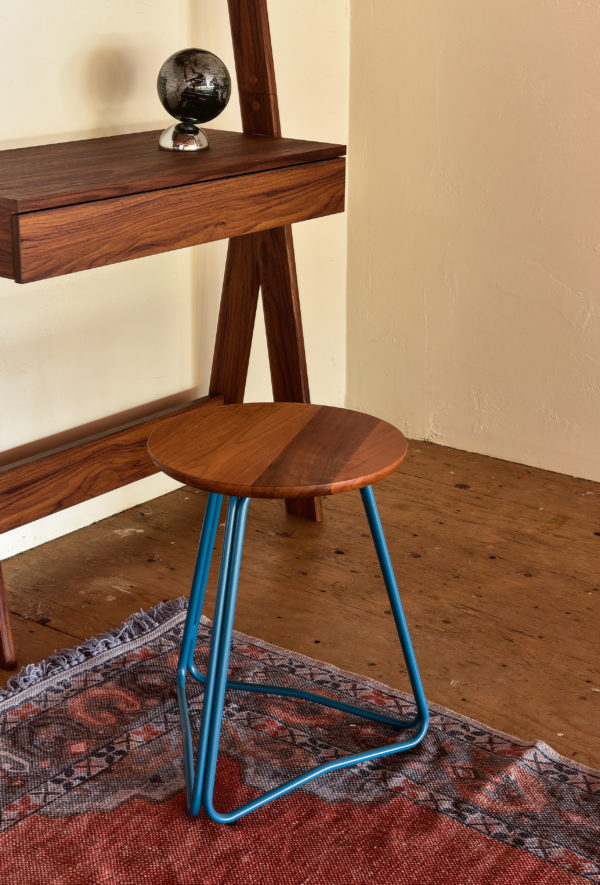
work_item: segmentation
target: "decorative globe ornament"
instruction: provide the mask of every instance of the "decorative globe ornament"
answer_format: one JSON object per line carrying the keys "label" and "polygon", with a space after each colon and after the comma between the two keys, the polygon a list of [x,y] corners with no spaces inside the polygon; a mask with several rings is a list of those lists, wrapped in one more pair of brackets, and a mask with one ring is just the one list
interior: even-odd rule
{"label": "decorative globe ornament", "polygon": [[159,147],[166,150],[195,151],[207,149],[209,145],[206,135],[196,124],[210,121],[223,111],[227,104],[231,93],[231,78],[225,65],[218,57],[209,51],[192,48],[175,52],[162,64],[157,79],[157,89],[160,100],[165,109],[180,122],[166,129],[159,138]]}

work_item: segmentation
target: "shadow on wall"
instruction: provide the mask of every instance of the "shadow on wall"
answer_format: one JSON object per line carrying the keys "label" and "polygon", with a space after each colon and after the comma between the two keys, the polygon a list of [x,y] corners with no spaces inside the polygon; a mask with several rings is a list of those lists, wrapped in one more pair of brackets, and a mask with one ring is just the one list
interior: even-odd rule
{"label": "shadow on wall", "polygon": [[28,136],[0,140],[0,149],[9,149],[19,147],[120,134],[160,127],[162,117],[158,96],[156,100],[156,115],[151,122],[132,122],[140,117],[133,112],[135,98],[133,93],[142,91],[136,58],[136,48],[117,34],[102,35],[96,46],[87,48],[67,59],[55,59],[61,70],[59,81],[60,102],[69,106],[74,121],[81,121],[77,127],[66,131],[51,131]]}
{"label": "shadow on wall", "polygon": [[88,50],[73,60],[73,67],[65,71],[65,93],[71,96],[77,104],[85,103],[88,120],[91,111],[94,118],[94,124],[89,134],[108,135],[131,131],[131,116],[129,104],[136,85],[135,52],[121,35],[105,35],[101,44]]}

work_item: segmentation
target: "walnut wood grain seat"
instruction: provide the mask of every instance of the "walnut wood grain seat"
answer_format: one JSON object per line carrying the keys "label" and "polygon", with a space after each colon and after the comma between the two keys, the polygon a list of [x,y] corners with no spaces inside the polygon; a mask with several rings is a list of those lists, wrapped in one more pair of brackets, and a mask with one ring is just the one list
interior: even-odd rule
{"label": "walnut wood grain seat", "polygon": [[331,495],[370,485],[389,475],[406,456],[407,442],[401,432],[390,424],[369,415],[340,408],[296,403],[255,403],[224,406],[207,414],[200,412],[182,416],[165,423],[151,434],[148,445],[151,457],[160,469],[176,479],[206,491],[224,495],[254,498],[296,498]]}
{"label": "walnut wood grain seat", "polygon": [[[178,666],[177,691],[183,736],[184,766],[188,814],[195,816],[203,809],[215,822],[230,823],[321,775],[341,768],[414,748],[423,738],[428,728],[428,711],[409,634],[371,485],[389,475],[405,457],[408,443],[400,431],[378,418],[344,409],[300,403],[278,402],[221,406],[208,413],[194,412],[167,421],[151,433],[148,446],[151,458],[167,475],[209,492]],[[266,685],[228,680],[227,675],[247,511],[251,498],[307,499],[360,489],[414,696],[416,708],[405,718],[392,717],[387,710],[358,707],[345,701],[289,686]],[[262,692],[316,703],[412,733],[400,741],[325,762],[231,811],[221,812],[214,807],[213,795],[226,688],[252,692]],[[223,497],[229,496],[208,661],[205,675],[195,662],[195,646]],[[187,676],[205,685],[199,733],[194,734],[186,693]]]}

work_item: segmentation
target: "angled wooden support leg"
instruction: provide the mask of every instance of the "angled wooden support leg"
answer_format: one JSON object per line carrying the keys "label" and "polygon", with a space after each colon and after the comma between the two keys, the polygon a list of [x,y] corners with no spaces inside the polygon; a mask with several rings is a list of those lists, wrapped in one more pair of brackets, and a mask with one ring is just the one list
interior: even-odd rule
{"label": "angled wooden support leg", "polygon": [[11,669],[15,667],[16,663],[16,658],[7,602],[5,586],[2,573],[2,568],[0,563],[0,668],[5,669]]}
{"label": "angled wooden support leg", "polygon": [[[262,290],[268,350],[274,400],[280,401],[310,402],[291,228],[281,227],[261,233],[231,239],[229,243],[210,383],[210,393],[223,395],[225,403],[243,402],[260,284]],[[289,513],[317,521],[322,519],[322,502],[318,498],[285,501]]]}
{"label": "angled wooden support leg", "polygon": [[248,134],[281,136],[281,133],[274,66],[267,6],[267,0],[228,0],[228,5],[243,131]]}
{"label": "angled wooden support leg", "polygon": [[259,286],[258,265],[254,235],[246,235],[228,240],[229,241],[209,390],[211,395],[223,395],[225,404],[242,402],[245,388],[256,313]]}
{"label": "angled wooden support leg", "polygon": [[[286,226],[269,230],[256,235],[258,243],[258,260],[273,394],[275,401],[310,402],[309,388],[291,226]],[[285,500],[288,513],[317,521],[322,519],[322,498]]]}
{"label": "angled wooden support leg", "polygon": [[309,402],[309,390],[292,233],[290,226],[268,230],[257,235],[259,270],[273,394],[276,401]]}
{"label": "angled wooden support leg", "polygon": [[[238,305],[243,297],[242,286],[253,293],[256,281],[253,276],[251,284],[231,271],[230,261],[241,258],[244,267],[258,268],[258,280],[262,291],[268,349],[274,399],[280,401],[310,402],[291,226],[287,226],[240,238],[245,241],[240,251],[233,252],[230,246],[221,311],[230,311],[225,302]],[[246,134],[280,136],[281,130],[267,4],[267,0],[228,0],[228,4],[243,129]],[[219,364],[231,366],[236,372],[226,377],[230,386],[226,392],[219,370],[215,372],[214,363],[211,392],[224,394],[227,402],[242,402],[248,362],[245,350],[234,358],[228,353],[236,333],[230,333],[227,343],[225,333],[220,336],[227,314],[223,314],[223,325],[220,317],[215,356]],[[287,512],[317,521],[322,519],[321,499],[286,500]],[[248,332],[248,313],[256,308],[255,300],[241,312],[241,320]],[[229,291],[235,284],[241,288],[237,295]],[[233,368],[232,359],[237,359],[237,366]],[[228,354],[223,354],[226,343]]]}

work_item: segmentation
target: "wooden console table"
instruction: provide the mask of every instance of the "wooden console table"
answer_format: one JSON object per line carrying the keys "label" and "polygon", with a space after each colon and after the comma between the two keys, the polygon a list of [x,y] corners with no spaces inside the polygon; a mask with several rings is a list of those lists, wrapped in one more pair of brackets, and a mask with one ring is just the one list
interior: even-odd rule
{"label": "wooden console table", "polygon": [[[5,151],[0,153],[0,275],[24,283],[229,237],[229,245],[208,398],[182,405],[181,409],[214,407],[217,403],[243,400],[259,288],[262,294],[274,399],[310,402],[291,231],[291,223],[344,211],[345,146],[281,138],[266,0],[228,0],[244,133],[208,130],[210,150],[192,154],[160,151],[156,131]],[[146,436],[166,415],[162,413],[143,416],[134,422],[18,460],[0,455],[0,533],[157,472],[146,452]],[[14,667],[15,657],[4,586],[0,569],[0,666]],[[318,501],[287,501],[288,511],[314,519],[320,519]]]}
{"label": "wooden console table", "polygon": [[342,210],[344,195],[344,146],[206,129],[211,149],[193,154],[158,150],[159,131],[146,132],[4,151],[0,155],[0,275],[25,283],[220,239],[258,232]]}

